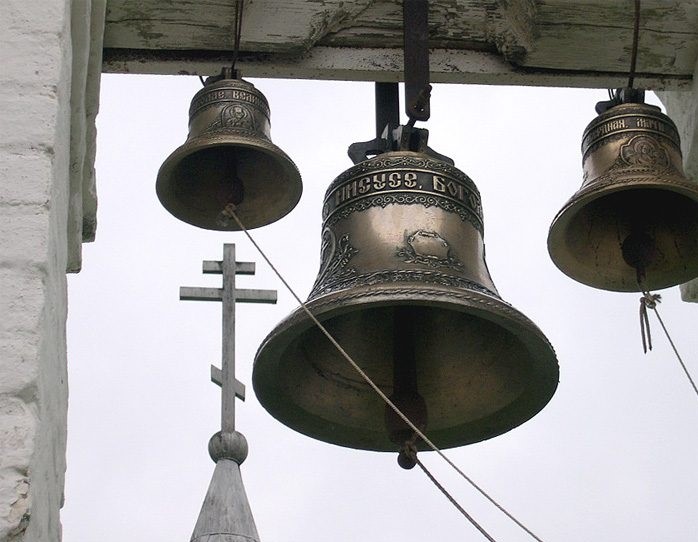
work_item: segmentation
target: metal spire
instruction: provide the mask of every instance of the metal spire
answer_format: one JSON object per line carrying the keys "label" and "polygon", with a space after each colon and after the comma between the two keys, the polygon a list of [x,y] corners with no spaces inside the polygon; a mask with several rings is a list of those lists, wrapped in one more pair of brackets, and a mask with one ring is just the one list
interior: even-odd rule
{"label": "metal spire", "polygon": [[248,448],[244,435],[235,430],[235,397],[244,400],[245,387],[235,378],[235,302],[276,303],[278,293],[274,290],[235,289],[235,274],[255,274],[255,264],[251,262],[235,262],[235,244],[225,244],[223,261],[203,261],[203,273],[223,274],[223,288],[180,287],[180,300],[222,301],[222,362],[221,369],[211,365],[211,380],[222,388],[221,430],[209,440],[209,453],[216,465],[212,478],[191,538],[191,542],[259,542],[259,538],[241,477],[240,466],[247,456]]}

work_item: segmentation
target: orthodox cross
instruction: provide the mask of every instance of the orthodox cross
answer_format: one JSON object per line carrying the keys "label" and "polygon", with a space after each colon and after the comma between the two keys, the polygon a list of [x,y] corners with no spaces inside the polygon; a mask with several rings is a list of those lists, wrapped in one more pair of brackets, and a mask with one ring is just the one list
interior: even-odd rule
{"label": "orthodox cross", "polygon": [[235,262],[235,244],[224,244],[223,261],[203,261],[203,274],[222,274],[223,283],[222,288],[180,287],[180,300],[222,301],[222,360],[221,369],[211,364],[211,380],[222,388],[222,398],[221,421],[222,432],[233,432],[235,428],[235,398],[245,399],[245,387],[235,377],[235,302],[260,303],[277,303],[277,290],[241,289],[235,287],[235,275],[255,275],[255,262]]}
{"label": "orthodox cross", "polygon": [[237,274],[254,275],[256,264],[249,262],[235,262],[235,244],[225,244],[223,261],[203,261],[203,274],[222,274],[222,288],[180,287],[180,300],[222,301],[222,359],[221,368],[211,365],[211,380],[222,388],[221,430],[210,439],[208,448],[211,458],[217,463],[190,542],[224,542],[232,540],[244,540],[248,542],[259,542],[259,538],[241,478],[240,466],[247,456],[248,449],[245,437],[235,430],[235,402],[237,397],[244,400],[245,388],[235,377],[235,302],[277,303],[277,292],[273,290],[236,289],[235,278]]}

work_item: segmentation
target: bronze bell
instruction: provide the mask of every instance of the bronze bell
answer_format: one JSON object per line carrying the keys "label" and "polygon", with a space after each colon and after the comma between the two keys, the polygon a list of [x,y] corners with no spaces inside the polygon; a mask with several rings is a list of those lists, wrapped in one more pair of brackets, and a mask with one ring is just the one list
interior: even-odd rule
{"label": "bronze bell", "polygon": [[[486,266],[480,194],[471,179],[452,165],[419,152],[397,151],[382,154],[351,167],[332,182],[324,200],[320,270],[306,305],[365,372],[438,447],[447,448],[484,440],[506,432],[534,416],[551,398],[558,384],[558,366],[554,351],[540,330],[531,321],[499,297]],[[279,421],[304,434],[323,441],[354,448],[385,451],[397,450],[412,434],[339,353],[299,307],[277,326],[261,344],[254,363],[253,384],[259,401]]]}
{"label": "bronze bell", "polygon": [[660,289],[680,284],[698,276],[698,186],[684,177],[679,136],[675,124],[656,107],[642,103],[621,103],[602,113],[586,127],[582,143],[584,179],[581,187],[559,212],[551,226],[548,239],[549,253],[555,264],[566,274],[580,282],[597,288],[616,291],[635,291]]}
{"label": "bronze bell", "polygon": [[270,140],[270,110],[265,96],[249,82],[234,77],[230,70],[225,69],[220,76],[207,79],[205,86],[192,99],[189,114],[189,134],[186,142],[172,153],[161,166],[158,174],[156,188],[159,199],[165,208],[178,219],[202,228],[214,230],[240,230],[232,219],[229,210],[233,208],[246,228],[255,228],[269,224],[283,217],[295,207],[303,189],[299,172],[292,160]]}

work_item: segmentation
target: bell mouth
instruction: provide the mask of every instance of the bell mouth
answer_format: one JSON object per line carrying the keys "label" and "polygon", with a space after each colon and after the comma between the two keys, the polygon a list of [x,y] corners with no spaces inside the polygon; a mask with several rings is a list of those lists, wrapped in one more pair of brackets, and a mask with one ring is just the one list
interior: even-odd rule
{"label": "bell mouth", "polygon": [[646,176],[600,178],[581,190],[570,199],[552,222],[548,238],[548,250],[552,260],[561,271],[580,283],[600,289],[622,292],[636,292],[642,290],[637,281],[641,280],[643,289],[656,290],[671,287],[688,281],[698,276],[698,186],[679,177]]}
{"label": "bell mouth", "polygon": [[163,206],[176,218],[200,228],[223,231],[240,231],[239,225],[225,214],[226,205],[233,203],[238,217],[248,230],[267,225],[285,216],[297,205],[302,193],[302,183],[300,174],[294,162],[277,146],[268,140],[253,134],[241,132],[199,136],[190,139],[172,153],[161,166],[157,177],[156,192]]}
{"label": "bell mouth", "polygon": [[[307,302],[307,307],[386,395],[392,396],[396,349],[405,352],[405,345],[395,346],[396,309],[408,310],[412,320],[409,334],[401,333],[398,337],[409,342],[415,368],[417,391],[426,404],[426,434],[439,448],[450,448],[488,439],[510,430],[531,418],[549,402],[558,384],[559,369],[553,349],[538,328],[524,316],[497,297],[479,292],[428,285],[401,285],[360,286],[324,295]],[[391,441],[385,422],[385,404],[299,307],[272,331],[262,344],[256,356],[253,373],[253,386],[260,403],[278,420],[297,431],[319,440],[347,447],[378,451],[398,451],[399,445]],[[420,442],[420,449],[428,449]]]}

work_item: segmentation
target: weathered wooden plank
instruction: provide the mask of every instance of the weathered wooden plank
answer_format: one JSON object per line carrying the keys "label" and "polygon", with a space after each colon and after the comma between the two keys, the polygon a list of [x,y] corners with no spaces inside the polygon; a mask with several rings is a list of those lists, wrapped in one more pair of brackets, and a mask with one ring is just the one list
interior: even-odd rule
{"label": "weathered wooden plank", "polygon": [[[508,63],[498,54],[476,51],[434,49],[430,56],[431,81],[438,83],[571,87],[588,88],[616,88],[626,84],[627,76],[626,68],[615,72],[568,69],[543,69],[527,67],[515,67]],[[402,70],[403,62],[401,49],[316,47],[307,54],[300,57],[266,55],[242,57],[239,66],[245,77],[395,82],[403,79]],[[132,73],[202,75],[218,74],[221,66],[230,62],[229,54],[203,51],[130,51],[107,49],[104,55],[103,71],[113,73]],[[636,79],[636,84],[648,89],[669,90],[688,89],[692,84],[693,70],[689,72],[666,76],[659,73],[640,73]]]}
{"label": "weathered wooden plank", "polygon": [[[628,70],[632,37],[633,11],[628,0],[430,0],[430,43],[435,57],[434,81],[500,84],[503,71],[508,84],[603,86]],[[246,2],[242,44],[245,73],[260,76],[393,81],[400,77],[402,34],[401,2],[393,0],[361,0],[356,2],[291,0],[258,0]],[[108,70],[144,73],[217,73],[221,63],[229,62],[231,55],[234,0],[183,0],[175,3],[158,0],[110,0],[105,42]],[[674,88],[674,81],[691,79],[698,52],[698,1],[643,0],[638,68],[651,88]],[[502,62],[490,61],[471,53],[497,53],[511,67],[502,69]],[[167,64],[175,58],[181,65]],[[453,59],[458,50],[464,57]]]}
{"label": "weathered wooden plank", "polygon": [[[474,43],[479,50],[489,46],[487,25],[488,14],[496,13],[496,3],[492,0],[429,0],[429,17],[430,43],[433,48],[470,48]],[[370,47],[401,48],[403,37],[401,3],[382,0],[374,3],[348,24],[340,26],[318,41],[319,45],[346,47]]]}
{"label": "weathered wooden plank", "polygon": [[537,7],[534,0],[498,0],[496,13],[490,34],[490,38],[507,61],[518,64],[526,57],[529,51],[533,49],[535,41],[537,18]]}
{"label": "weathered wooden plank", "polygon": [[[615,71],[629,70],[632,42],[632,29],[606,25],[602,27],[592,27],[585,25],[566,25],[557,23],[553,25],[542,24],[538,27],[540,33],[533,51],[522,60],[521,65],[529,67],[542,67],[552,69],[573,69]],[[638,70],[669,75],[689,73],[698,53],[698,33],[692,40],[687,40],[686,35],[668,34],[661,32],[646,31],[641,33],[638,50],[637,66]],[[604,34],[602,39],[588,39],[589,36],[598,35],[602,28]]]}
{"label": "weathered wooden plank", "polygon": [[[235,0],[180,0],[176,2],[166,2],[159,0],[110,0],[105,31],[105,46],[115,48],[232,50],[234,41]],[[241,42],[241,51],[298,53],[305,51],[329,31],[353,18],[374,0],[360,0],[352,2],[337,0],[326,0],[319,2],[268,0],[246,1],[244,9]]]}
{"label": "weathered wooden plank", "polygon": [[[433,48],[501,51],[507,58],[520,55],[532,46],[535,30],[536,5],[534,0],[430,0],[429,7],[430,44]],[[376,2],[360,14],[351,25],[342,26],[319,41],[320,45],[343,47],[391,47],[400,48],[402,44],[402,14],[400,2]]]}
{"label": "weathered wooden plank", "polygon": [[174,49],[215,47],[219,49],[232,48],[233,40],[232,30],[234,26],[234,3],[229,1],[187,0],[180,0],[176,2],[162,2],[158,0],[109,0],[107,8],[105,35],[105,47],[130,47],[136,45],[142,48],[167,48]]}
{"label": "weathered wooden plank", "polygon": [[[578,0],[574,2],[563,0],[539,2],[536,16],[538,36],[532,49],[521,63],[525,66],[556,69],[573,69],[613,71],[627,71],[629,67],[633,33],[634,12],[628,2],[613,0]],[[668,75],[692,73],[698,54],[698,2],[656,1],[644,0],[642,4],[637,70]]]}

